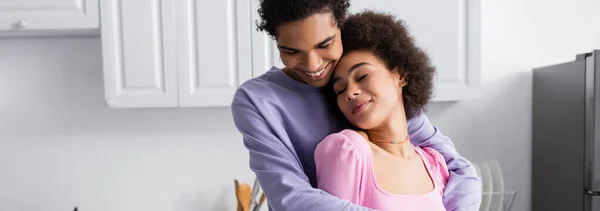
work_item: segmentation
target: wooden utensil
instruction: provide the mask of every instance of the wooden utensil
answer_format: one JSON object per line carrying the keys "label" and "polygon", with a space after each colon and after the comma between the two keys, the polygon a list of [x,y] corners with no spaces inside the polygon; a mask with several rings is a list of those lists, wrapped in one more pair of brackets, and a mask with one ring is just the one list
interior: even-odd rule
{"label": "wooden utensil", "polygon": [[250,207],[252,194],[252,191],[249,185],[244,183],[245,184],[239,184],[236,179],[235,181],[236,189],[236,194],[238,201],[238,205],[241,205],[242,211],[250,211]]}
{"label": "wooden utensil", "polygon": [[237,211],[243,211],[243,208],[241,204],[238,196],[239,190],[239,182],[236,180],[234,180],[234,186],[236,195],[237,207]]}

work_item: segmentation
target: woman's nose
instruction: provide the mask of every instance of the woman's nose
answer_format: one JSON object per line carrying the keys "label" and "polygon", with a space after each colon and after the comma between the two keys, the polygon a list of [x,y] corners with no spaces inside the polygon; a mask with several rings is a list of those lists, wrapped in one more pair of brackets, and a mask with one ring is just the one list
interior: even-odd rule
{"label": "woman's nose", "polygon": [[347,90],[347,99],[350,100],[354,99],[355,98],[360,94],[360,90],[355,86],[351,85],[348,85]]}
{"label": "woman's nose", "polygon": [[348,99],[349,101],[353,99],[357,96],[358,96],[358,93],[354,93],[350,95],[348,95]]}

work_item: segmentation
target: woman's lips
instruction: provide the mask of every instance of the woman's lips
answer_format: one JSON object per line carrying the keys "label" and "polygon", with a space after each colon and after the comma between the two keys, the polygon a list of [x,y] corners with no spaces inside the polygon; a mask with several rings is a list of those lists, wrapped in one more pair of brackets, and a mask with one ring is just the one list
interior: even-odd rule
{"label": "woman's lips", "polygon": [[364,100],[360,101],[356,101],[350,105],[353,107],[352,113],[354,114],[359,113],[365,110],[368,105],[369,105],[371,101],[367,100]]}

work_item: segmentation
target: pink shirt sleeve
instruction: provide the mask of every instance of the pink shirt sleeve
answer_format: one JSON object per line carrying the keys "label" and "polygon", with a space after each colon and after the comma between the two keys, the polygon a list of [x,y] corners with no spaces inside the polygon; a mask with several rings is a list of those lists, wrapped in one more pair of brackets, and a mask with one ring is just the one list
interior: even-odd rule
{"label": "pink shirt sleeve", "polygon": [[428,154],[428,156],[424,156],[423,159],[424,159],[428,162],[432,172],[431,171],[432,178],[436,180],[437,184],[439,184],[442,191],[443,190],[444,190],[447,183],[448,183],[449,177],[449,171],[446,162],[444,158],[439,152],[434,149],[427,147],[423,148],[422,148],[424,152]]}
{"label": "pink shirt sleeve", "polygon": [[317,178],[318,189],[319,188],[339,198],[347,200],[355,204],[360,204],[361,179],[365,173],[365,161],[361,155],[364,149],[356,149],[364,146],[360,145],[357,146],[354,142],[365,142],[361,140],[353,140],[342,133],[336,133],[328,136],[318,145],[315,151],[315,159]]}

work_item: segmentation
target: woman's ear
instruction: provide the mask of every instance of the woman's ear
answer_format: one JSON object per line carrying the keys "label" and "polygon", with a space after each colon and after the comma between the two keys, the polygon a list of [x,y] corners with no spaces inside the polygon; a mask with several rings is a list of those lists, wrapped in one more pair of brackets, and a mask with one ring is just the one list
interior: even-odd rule
{"label": "woman's ear", "polygon": [[394,74],[398,79],[398,83],[400,87],[402,87],[406,86],[408,82],[406,72],[401,69],[397,67],[393,69],[393,73],[396,73]]}
{"label": "woman's ear", "polygon": [[402,87],[406,86],[407,84],[407,77],[405,76],[400,76],[399,81],[399,86]]}

